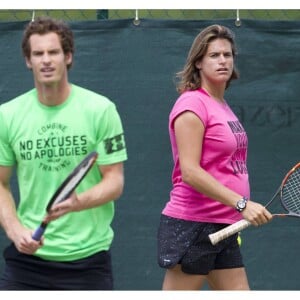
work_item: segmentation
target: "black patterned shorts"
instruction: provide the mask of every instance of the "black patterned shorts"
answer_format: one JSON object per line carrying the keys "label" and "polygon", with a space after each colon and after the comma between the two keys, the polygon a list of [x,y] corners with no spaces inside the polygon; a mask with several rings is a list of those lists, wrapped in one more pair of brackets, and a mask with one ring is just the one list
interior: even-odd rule
{"label": "black patterned shorts", "polygon": [[237,239],[237,234],[227,238],[215,245],[211,244],[208,235],[228,226],[228,224],[208,223],[203,223],[183,220],[161,215],[160,225],[158,231],[158,263],[161,268],[171,268],[180,263],[183,272],[191,274],[207,275],[211,271],[217,269],[224,269],[244,267],[239,245]]}

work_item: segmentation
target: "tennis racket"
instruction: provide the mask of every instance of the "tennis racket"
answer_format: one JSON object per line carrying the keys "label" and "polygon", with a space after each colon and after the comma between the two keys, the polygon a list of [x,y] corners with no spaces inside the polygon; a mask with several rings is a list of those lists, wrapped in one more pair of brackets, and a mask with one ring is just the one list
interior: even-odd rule
{"label": "tennis racket", "polygon": [[[268,207],[274,200],[279,198],[281,206],[285,209],[285,213],[277,213],[272,215],[275,216],[286,217],[284,216],[293,217],[300,217],[300,163],[297,163],[285,176],[281,184],[276,192],[269,202],[264,207]],[[252,224],[248,220],[243,219],[218,231],[208,236],[212,244],[214,245],[226,238],[246,228]]]}
{"label": "tennis racket", "polygon": [[[97,152],[92,152],[85,157],[69,175],[63,182],[56,191],[48,203],[47,208],[46,206],[46,211],[49,212],[51,208],[56,204],[61,202],[69,198],[72,193],[76,188],[91,168],[96,160],[98,156]],[[32,237],[34,240],[39,241],[44,233],[48,224],[47,222],[42,222],[38,228],[35,231]]]}

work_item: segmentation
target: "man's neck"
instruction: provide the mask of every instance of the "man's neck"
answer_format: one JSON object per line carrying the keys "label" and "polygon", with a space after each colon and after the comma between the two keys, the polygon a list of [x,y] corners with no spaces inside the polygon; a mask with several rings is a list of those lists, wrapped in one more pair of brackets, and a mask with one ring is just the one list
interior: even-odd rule
{"label": "man's neck", "polygon": [[63,84],[39,85],[36,85],[37,90],[38,94],[38,98],[41,103],[48,106],[54,106],[62,104],[65,100],[69,97],[71,89],[71,85],[67,82]]}

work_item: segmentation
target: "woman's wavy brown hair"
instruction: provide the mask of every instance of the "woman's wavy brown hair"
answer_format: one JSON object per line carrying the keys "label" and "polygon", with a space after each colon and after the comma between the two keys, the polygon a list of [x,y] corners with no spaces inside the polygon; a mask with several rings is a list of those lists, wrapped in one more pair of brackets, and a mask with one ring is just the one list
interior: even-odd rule
{"label": "woman's wavy brown hair", "polygon": [[[189,52],[185,65],[182,71],[181,71],[176,74],[177,82],[177,90],[180,94],[188,90],[195,90],[201,87],[201,78],[199,74],[199,70],[196,66],[196,63],[202,60],[207,51],[209,45],[213,40],[218,39],[224,39],[228,40],[231,44],[233,57],[236,57],[237,52],[234,39],[234,35],[232,31],[225,26],[217,25],[211,25],[199,33],[194,40]],[[230,85],[231,80],[239,78],[239,74],[234,64],[232,75],[226,84],[226,88]]]}

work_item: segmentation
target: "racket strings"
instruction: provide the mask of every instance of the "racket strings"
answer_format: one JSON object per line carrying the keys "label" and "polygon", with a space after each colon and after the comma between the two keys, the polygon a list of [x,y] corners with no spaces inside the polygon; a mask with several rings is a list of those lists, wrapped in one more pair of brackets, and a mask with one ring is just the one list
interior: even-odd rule
{"label": "racket strings", "polygon": [[288,211],[296,214],[300,214],[300,188],[299,190],[300,182],[300,168],[296,168],[295,171],[290,174],[282,188],[281,195],[282,202],[285,207]]}

